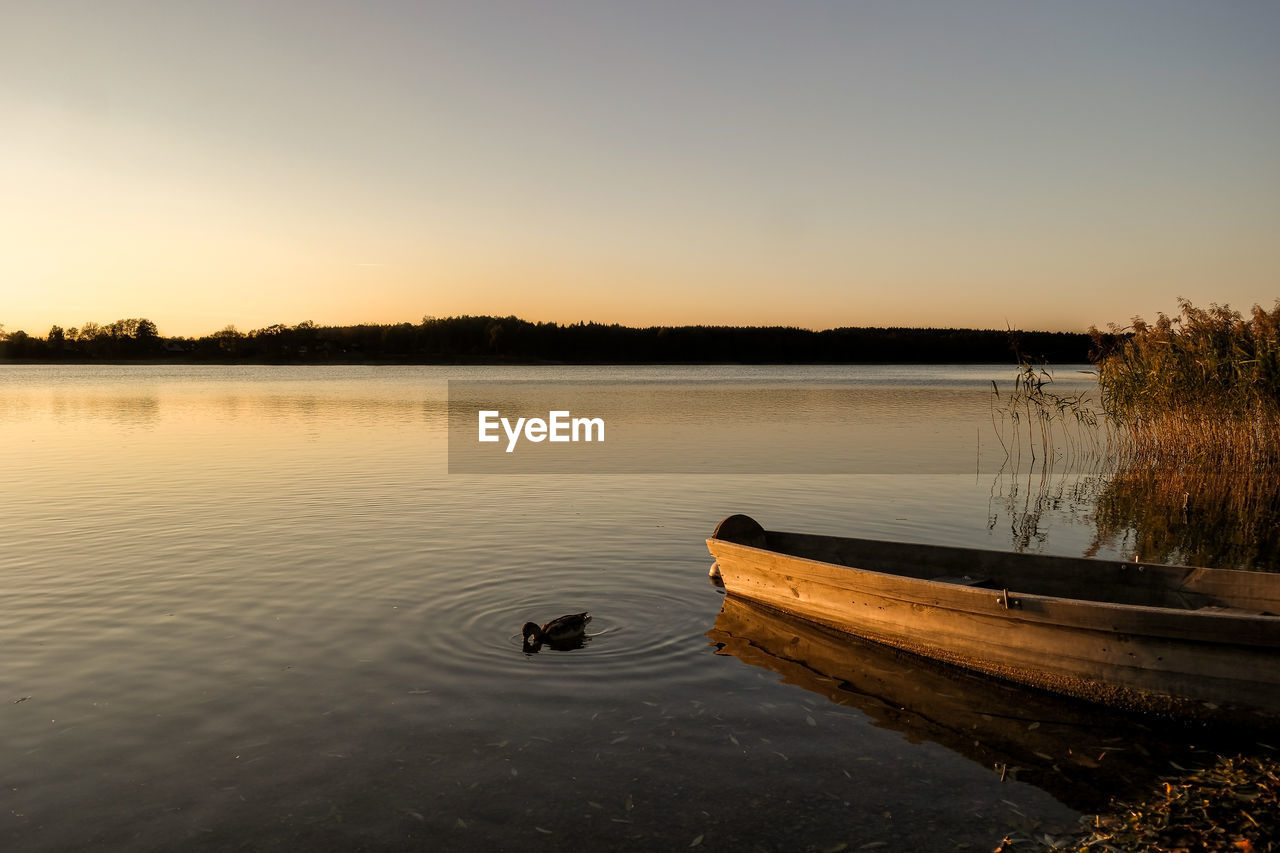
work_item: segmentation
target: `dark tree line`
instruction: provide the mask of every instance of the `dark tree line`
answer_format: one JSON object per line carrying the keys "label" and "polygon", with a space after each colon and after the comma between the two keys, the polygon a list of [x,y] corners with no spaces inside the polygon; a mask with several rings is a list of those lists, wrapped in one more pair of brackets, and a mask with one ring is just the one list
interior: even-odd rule
{"label": "dark tree line", "polygon": [[0,325],[0,358],[19,360],[126,360],[152,358],[164,351],[164,340],[160,337],[156,324],[146,319],[122,319],[105,325],[87,321],[82,327],[63,328],[54,324],[44,338],[32,336],[21,330],[6,334]]}
{"label": "dark tree line", "polygon": [[1082,333],[958,329],[853,327],[816,331],[790,327],[681,326],[640,328],[592,323],[562,324],[528,322],[515,317],[464,316],[386,325],[320,326],[308,321],[292,326],[278,324],[244,333],[231,326],[199,338],[161,337],[154,323],[145,319],[119,320],[105,326],[93,323],[67,330],[55,325],[43,339],[18,331],[0,335],[0,359],[39,361],[137,361],[291,363],[556,363],[1015,363],[1015,348],[1025,357],[1055,363],[1081,363],[1090,360],[1091,338]]}

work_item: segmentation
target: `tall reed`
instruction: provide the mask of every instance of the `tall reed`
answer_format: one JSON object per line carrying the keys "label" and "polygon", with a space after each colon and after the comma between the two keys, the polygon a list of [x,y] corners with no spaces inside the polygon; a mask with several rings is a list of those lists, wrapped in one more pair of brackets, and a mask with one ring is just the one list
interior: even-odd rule
{"label": "tall reed", "polygon": [[1181,315],[1171,318],[1162,313],[1153,325],[1137,317],[1129,330],[1112,328],[1109,336],[1091,329],[1099,350],[1096,359],[1104,409],[1113,425],[1128,439],[1127,446],[1133,462],[1155,467],[1209,466],[1221,470],[1254,470],[1280,467],[1280,299],[1271,313],[1255,305],[1248,319],[1226,306],[1213,305],[1208,309],[1195,308],[1188,300],[1179,300]]}
{"label": "tall reed", "polygon": [[[1095,411],[1084,396],[1058,394],[1047,370],[1022,361],[1009,393],[996,386],[991,416],[1010,468],[999,484],[1016,549],[1036,547],[1045,534],[1044,521],[1050,517],[1085,520],[1097,530],[1088,553],[1114,549],[1148,561],[1280,571],[1280,300],[1271,313],[1256,306],[1247,318],[1225,306],[1200,309],[1180,299],[1180,314],[1149,324],[1137,318],[1130,328],[1094,333],[1102,412]],[[1001,514],[994,503],[989,523],[996,524]]]}
{"label": "tall reed", "polygon": [[1044,474],[1062,469],[1064,463],[1093,468],[1110,456],[1110,436],[1100,412],[1096,411],[1087,392],[1059,393],[1047,366],[1035,364],[1015,348],[1019,363],[1011,389],[1002,395],[999,383],[992,381],[993,393],[991,416],[995,434],[1005,453],[1005,464],[1020,467],[1024,447],[1034,468]]}

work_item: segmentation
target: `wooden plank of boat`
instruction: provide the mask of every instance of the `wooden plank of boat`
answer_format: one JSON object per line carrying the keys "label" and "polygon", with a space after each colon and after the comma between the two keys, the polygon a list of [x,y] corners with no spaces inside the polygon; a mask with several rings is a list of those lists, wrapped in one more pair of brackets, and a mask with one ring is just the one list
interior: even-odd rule
{"label": "wooden plank of boat", "polygon": [[1217,717],[1280,713],[1280,575],[1025,554],[770,531],[743,514],[727,517],[707,541],[726,592],[871,640],[1013,681],[1120,707],[1182,715]]}

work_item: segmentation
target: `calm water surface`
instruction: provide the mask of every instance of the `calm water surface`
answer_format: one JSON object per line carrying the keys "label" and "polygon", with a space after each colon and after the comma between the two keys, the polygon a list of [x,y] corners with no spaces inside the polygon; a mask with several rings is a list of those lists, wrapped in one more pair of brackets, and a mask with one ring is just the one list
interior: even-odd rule
{"label": "calm water surface", "polygon": [[[134,367],[0,366],[0,655],[0,846],[9,851],[248,849],[645,850],[695,847],[702,850],[989,849],[1007,832],[1068,826],[1113,784],[1066,755],[1158,753],[1160,738],[1142,726],[1024,692],[994,689],[878,651],[823,665],[787,649],[824,643],[795,625],[755,624],[756,615],[721,610],[724,599],[707,581],[706,537],[724,515],[747,511],[769,527],[995,548],[1120,555],[1125,542],[1097,542],[1085,494],[1064,481],[1025,533],[1029,483],[991,474],[757,475],[447,475],[446,380],[567,378],[831,387],[867,395],[884,434],[902,433],[904,447],[976,457],[990,409],[990,379],[1008,379],[1007,367],[663,368]],[[597,635],[572,652],[521,653],[520,624],[589,609]]]}

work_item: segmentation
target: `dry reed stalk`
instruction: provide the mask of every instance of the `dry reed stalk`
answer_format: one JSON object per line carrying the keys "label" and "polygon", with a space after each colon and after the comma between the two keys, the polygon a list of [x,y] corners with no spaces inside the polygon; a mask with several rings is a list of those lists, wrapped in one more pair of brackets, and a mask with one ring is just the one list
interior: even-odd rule
{"label": "dry reed stalk", "polygon": [[1245,471],[1266,470],[1280,465],[1280,299],[1271,313],[1255,305],[1248,320],[1225,305],[1202,310],[1180,299],[1181,315],[1172,319],[1161,313],[1154,325],[1137,318],[1129,331],[1112,328],[1109,345],[1102,334],[1092,329],[1100,349],[1097,359],[1103,408],[1126,442],[1130,459],[1162,467],[1209,466]]}

